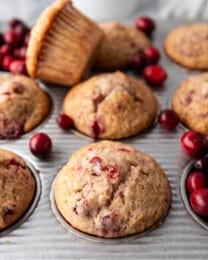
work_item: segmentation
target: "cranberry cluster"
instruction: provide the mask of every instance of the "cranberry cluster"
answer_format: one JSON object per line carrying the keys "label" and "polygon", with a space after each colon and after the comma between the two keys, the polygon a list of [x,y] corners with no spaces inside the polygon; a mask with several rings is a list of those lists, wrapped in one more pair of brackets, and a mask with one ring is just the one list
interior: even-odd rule
{"label": "cranberry cluster", "polygon": [[0,69],[11,72],[15,74],[22,74],[27,75],[26,64],[25,65],[26,52],[29,39],[30,32],[30,28],[22,21],[18,19],[12,19],[8,24],[9,29],[2,34],[0,34]]}
{"label": "cranberry cluster", "polygon": [[[159,50],[155,47],[153,46],[149,46],[151,47],[147,47],[144,51],[139,51],[141,52],[137,53],[133,60],[132,65],[133,69],[137,72],[142,74],[143,78],[145,79],[147,83],[153,86],[162,85],[165,81],[167,78],[167,74],[163,67],[156,65],[160,59],[161,57]],[[154,21],[148,17],[140,17],[136,20],[135,24],[136,28],[142,31],[149,37],[154,30],[156,26]]]}
{"label": "cranberry cluster", "polygon": [[194,167],[189,174],[186,181],[186,186],[189,198],[190,204],[195,213],[203,217],[208,217],[208,157],[204,156],[208,153],[208,141],[205,136],[195,131],[189,130],[182,135],[181,140],[181,145],[183,149],[188,155],[192,157],[197,158],[194,163]]}
{"label": "cranberry cluster", "polygon": [[195,161],[194,166],[194,170],[190,172],[186,181],[186,187],[188,192],[189,200],[191,206],[195,213],[203,217],[208,217],[208,157],[203,157]]}

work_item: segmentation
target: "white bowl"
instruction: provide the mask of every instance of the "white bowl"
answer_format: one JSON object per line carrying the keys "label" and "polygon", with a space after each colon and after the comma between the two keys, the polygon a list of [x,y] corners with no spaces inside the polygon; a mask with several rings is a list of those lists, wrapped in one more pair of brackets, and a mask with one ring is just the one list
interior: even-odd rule
{"label": "white bowl", "polygon": [[116,19],[123,18],[123,19],[128,17],[135,12],[138,8],[140,1],[141,0],[74,0],[73,2],[76,7],[85,14],[89,17],[93,19],[98,21],[105,20]]}

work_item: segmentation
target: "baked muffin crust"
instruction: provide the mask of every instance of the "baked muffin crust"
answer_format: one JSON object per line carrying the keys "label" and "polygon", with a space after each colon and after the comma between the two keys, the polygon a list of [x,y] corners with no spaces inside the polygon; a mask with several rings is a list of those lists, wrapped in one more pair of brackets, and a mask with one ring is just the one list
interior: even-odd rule
{"label": "baked muffin crust", "polygon": [[108,22],[100,24],[100,28],[104,31],[104,36],[101,44],[96,55],[96,59],[94,67],[97,69],[105,71],[109,71],[128,68],[131,65],[136,54],[143,50],[150,45],[149,39],[145,36],[143,32],[136,29],[128,25],[116,22]]}
{"label": "baked muffin crust", "polygon": [[164,47],[167,54],[171,59],[185,67],[192,69],[208,69],[208,39],[207,35],[208,29],[208,23],[195,23],[193,24],[189,24],[177,27],[170,32],[167,36],[164,43]]}
{"label": "baked muffin crust", "polygon": [[26,211],[31,203],[35,193],[35,181],[30,170],[22,158],[12,152],[0,149],[0,231],[8,227],[21,217]]}
{"label": "baked muffin crust", "polygon": [[116,73],[103,74],[95,76],[71,89],[65,97],[63,107],[64,113],[71,117],[73,120],[76,128],[81,132],[94,138],[109,139],[119,139],[129,137],[143,131],[151,126],[157,114],[157,101],[151,89],[142,82],[126,75],[120,72],[114,72]]}
{"label": "baked muffin crust", "polygon": [[54,193],[56,204],[60,212],[63,216],[72,226],[81,231],[90,234],[101,237],[111,238],[116,237],[122,237],[142,232],[160,221],[167,213],[170,203],[170,190],[168,181],[163,171],[156,161],[149,156],[127,145],[121,143],[106,141],[102,141],[84,147],[74,153],[70,158],[66,165],[60,170],[55,181],[55,186]]}
{"label": "baked muffin crust", "polygon": [[172,100],[172,106],[173,110],[177,113],[181,122],[191,129],[199,132],[205,135],[208,135],[208,73],[201,74],[189,77],[188,79],[181,83],[179,87],[174,94]]}
{"label": "baked muffin crust", "polygon": [[1,75],[0,78],[0,139],[7,139],[19,137],[22,134],[27,132],[31,130],[44,120],[48,114],[50,109],[51,103],[49,96],[38,86],[36,82],[28,77],[24,76],[16,75]]}

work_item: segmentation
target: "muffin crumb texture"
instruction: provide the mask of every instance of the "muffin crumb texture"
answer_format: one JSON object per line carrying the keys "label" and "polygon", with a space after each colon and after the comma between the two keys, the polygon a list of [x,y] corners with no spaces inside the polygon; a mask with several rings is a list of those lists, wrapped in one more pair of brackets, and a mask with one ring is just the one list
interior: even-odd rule
{"label": "muffin crumb texture", "polygon": [[24,76],[10,75],[1,75],[0,78],[0,139],[11,139],[20,137],[23,134],[30,131],[42,122],[47,116],[49,112],[51,104],[49,96],[40,88],[36,82],[28,77]]}
{"label": "muffin crumb texture", "polygon": [[0,231],[8,227],[21,217],[25,213],[33,199],[35,192],[35,181],[30,170],[22,158],[15,154],[6,150],[0,149]]}
{"label": "muffin crumb texture", "polygon": [[107,71],[111,71],[120,69],[124,69],[130,67],[136,54],[142,51],[150,45],[150,42],[143,32],[131,26],[124,24],[116,22],[106,22],[99,25],[102,30],[103,30],[104,36],[96,55],[96,59],[94,67],[99,70]]}
{"label": "muffin crumb texture", "polygon": [[65,97],[63,107],[64,113],[72,118],[77,129],[81,132],[96,139],[119,139],[129,137],[137,134],[147,129],[152,125],[157,113],[157,100],[151,89],[142,82],[134,78],[127,76],[120,72],[114,72],[95,76],[71,89]]}
{"label": "muffin crumb texture", "polygon": [[176,62],[188,68],[193,69],[208,69],[208,39],[207,35],[208,27],[208,23],[195,23],[193,24],[189,24],[177,27],[170,32],[167,36],[164,43],[164,47],[166,52],[168,56]]}
{"label": "muffin crumb texture", "polygon": [[94,143],[82,148],[73,154],[67,163],[61,170],[56,178],[54,194],[56,203],[59,210],[65,219],[75,228],[83,232],[100,237],[109,238],[123,237],[142,232],[156,224],[166,215],[170,202],[170,190],[168,181],[163,171],[153,158],[127,145],[115,142],[107,141],[103,141],[98,143]]}

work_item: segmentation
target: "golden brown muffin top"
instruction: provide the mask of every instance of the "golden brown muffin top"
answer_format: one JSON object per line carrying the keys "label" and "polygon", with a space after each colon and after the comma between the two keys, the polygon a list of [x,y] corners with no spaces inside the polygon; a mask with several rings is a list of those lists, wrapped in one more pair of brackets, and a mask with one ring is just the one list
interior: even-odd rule
{"label": "golden brown muffin top", "polygon": [[83,232],[101,237],[122,237],[133,234],[142,232],[155,224],[165,216],[169,207],[171,194],[169,184],[166,176],[164,172],[156,161],[148,155],[122,143],[106,141],[94,143],[84,147],[75,152],[58,174],[55,183],[55,199],[58,209],[66,220],[74,227]]}
{"label": "golden brown muffin top", "polygon": [[150,127],[156,117],[157,111],[157,100],[151,89],[142,82],[121,72],[116,72],[97,75],[71,89],[65,97],[63,107],[64,113],[71,117],[73,120],[76,128],[81,132],[94,138],[109,139],[119,139],[129,137],[138,133]]}
{"label": "golden brown muffin top", "polygon": [[208,23],[196,23],[192,24],[189,24],[177,27],[170,32],[167,36],[164,43],[165,50],[169,57],[178,63],[186,67],[193,69],[207,69],[208,67]]}
{"label": "golden brown muffin top", "polygon": [[49,97],[38,85],[34,80],[30,78],[25,76],[15,75],[1,75],[0,78],[0,139],[6,139],[19,137],[22,134],[31,130],[35,127],[41,122],[45,119],[49,112],[51,103]]}

